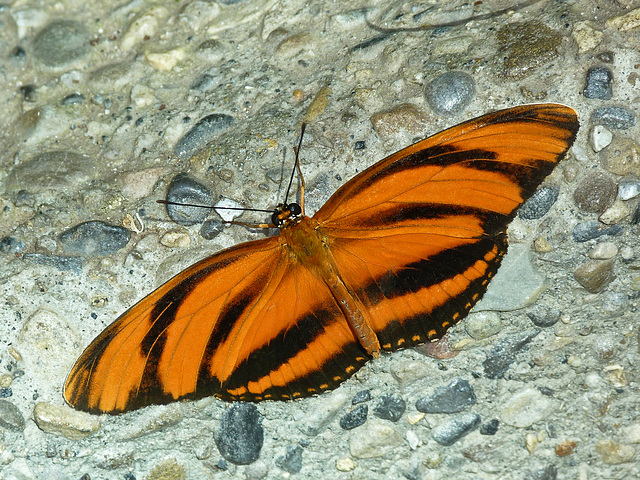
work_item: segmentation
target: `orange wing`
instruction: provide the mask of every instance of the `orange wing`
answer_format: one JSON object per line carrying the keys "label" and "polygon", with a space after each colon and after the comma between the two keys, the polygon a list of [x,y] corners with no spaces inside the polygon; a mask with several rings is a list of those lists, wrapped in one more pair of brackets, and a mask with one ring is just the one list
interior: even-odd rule
{"label": "orange wing", "polygon": [[126,312],[93,341],[77,361],[66,381],[64,395],[68,403],[76,408],[93,413],[118,413],[153,404],[162,404],[185,398],[194,399],[214,395],[226,400],[284,399],[310,395],[335,387],[368,360],[326,287],[314,274],[291,258],[280,236],[242,244],[205,259],[182,272]]}
{"label": "orange wing", "polygon": [[185,270],[123,314],[87,347],[69,374],[63,395],[69,404],[84,411],[117,413],[148,405],[213,395],[229,400],[284,399],[310,395],[334,387],[358,370],[380,348],[392,350],[438,337],[480,298],[507,248],[505,229],[520,204],[530,195],[572,144],[578,125],[575,111],[559,105],[522,106],[490,114],[457,126],[388,157],[345,184],[314,217],[287,220],[293,208],[277,211],[285,221],[279,236],[239,245],[206,259]]}
{"label": "orange wing", "polygon": [[315,215],[342,278],[361,303],[383,349],[391,351],[441,337],[451,325],[460,320],[482,296],[507,249],[506,228],[518,209],[563,157],[574,141],[579,125],[575,111],[562,105],[547,104],[521,106],[489,114],[453,127],[402,150],[374,165],[342,186]]}

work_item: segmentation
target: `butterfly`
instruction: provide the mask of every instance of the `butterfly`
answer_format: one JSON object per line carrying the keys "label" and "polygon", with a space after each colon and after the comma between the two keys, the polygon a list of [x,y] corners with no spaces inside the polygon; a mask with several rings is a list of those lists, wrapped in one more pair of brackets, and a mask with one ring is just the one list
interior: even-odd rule
{"label": "butterfly", "polygon": [[382,352],[391,352],[440,338],[480,300],[507,250],[507,227],[519,209],[572,146],[580,125],[575,110],[557,103],[513,107],[469,120],[396,152],[344,183],[312,217],[304,216],[303,203],[280,204],[271,217],[280,234],[231,247],[190,266],[133,306],[102,332],[80,356],[65,382],[64,397],[71,406],[87,412],[117,414],[153,404],[215,396],[228,401],[284,400],[314,395],[334,388]]}

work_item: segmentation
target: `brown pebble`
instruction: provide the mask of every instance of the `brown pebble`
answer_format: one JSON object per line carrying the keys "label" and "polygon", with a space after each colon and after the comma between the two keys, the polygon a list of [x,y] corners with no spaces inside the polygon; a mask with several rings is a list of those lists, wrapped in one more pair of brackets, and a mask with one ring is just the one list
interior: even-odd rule
{"label": "brown pebble", "polygon": [[614,259],[610,260],[591,260],[580,266],[574,271],[574,277],[589,293],[597,293],[602,291],[610,283],[616,278],[613,269]]}
{"label": "brown pebble", "polygon": [[412,104],[403,104],[387,111],[376,113],[371,116],[371,121],[376,132],[382,137],[388,137],[394,134],[401,129],[413,134],[421,134],[427,121],[426,117],[422,111]]}
{"label": "brown pebble", "polygon": [[577,445],[577,442],[573,441],[567,439],[560,444],[556,445],[555,450],[556,455],[562,457],[570,455],[573,453]]}
{"label": "brown pebble", "polygon": [[589,175],[581,181],[574,192],[574,200],[577,206],[582,210],[586,212],[603,213],[608,207],[612,205],[615,199],[617,191],[616,185],[611,178],[604,174],[600,173],[594,173]]}

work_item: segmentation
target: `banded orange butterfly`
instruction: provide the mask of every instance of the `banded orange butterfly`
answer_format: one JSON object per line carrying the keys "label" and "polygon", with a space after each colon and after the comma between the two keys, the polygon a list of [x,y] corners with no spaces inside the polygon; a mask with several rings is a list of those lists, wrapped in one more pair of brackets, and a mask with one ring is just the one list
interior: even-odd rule
{"label": "banded orange butterfly", "polygon": [[125,312],[87,347],[70,372],[64,388],[65,399],[73,407],[93,413],[119,413],[153,404],[213,396],[229,401],[255,401],[304,397],[334,388],[383,351],[393,351],[440,338],[450,326],[461,320],[482,296],[507,250],[507,226],[518,210],[571,147],[579,127],[576,111],[558,103],[520,106],[491,113],[450,128],[391,155],[344,183],[311,218],[304,215],[303,202],[278,205],[271,219],[281,229],[278,235],[237,245],[213,255],[189,267]]}

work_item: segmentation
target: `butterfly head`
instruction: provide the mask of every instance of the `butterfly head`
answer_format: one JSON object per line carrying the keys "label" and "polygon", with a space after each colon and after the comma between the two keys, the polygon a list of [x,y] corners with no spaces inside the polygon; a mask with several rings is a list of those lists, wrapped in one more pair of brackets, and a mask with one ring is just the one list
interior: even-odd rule
{"label": "butterfly head", "polygon": [[273,225],[281,229],[294,225],[300,222],[303,216],[302,207],[296,203],[290,203],[288,204],[279,204],[274,211],[271,218]]}

